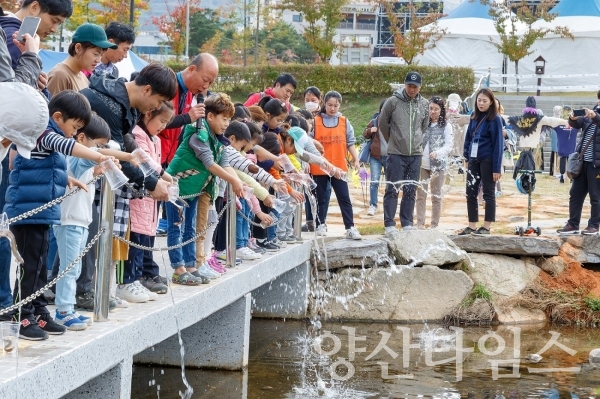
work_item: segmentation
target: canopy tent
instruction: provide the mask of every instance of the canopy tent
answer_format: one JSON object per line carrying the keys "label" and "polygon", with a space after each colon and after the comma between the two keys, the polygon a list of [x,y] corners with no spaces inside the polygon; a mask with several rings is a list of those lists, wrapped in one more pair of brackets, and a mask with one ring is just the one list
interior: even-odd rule
{"label": "canopy tent", "polygon": [[[535,22],[534,27],[543,27],[554,28],[559,26],[568,28],[574,37],[574,40],[551,34],[537,41],[532,48],[533,53],[519,62],[519,74],[534,74],[535,70],[534,60],[541,55],[546,61],[545,75],[570,75],[558,78],[548,78],[542,81],[542,92],[544,86],[574,86],[563,90],[572,91],[589,91],[600,87],[600,77],[578,76],[584,74],[595,74],[600,73],[597,68],[600,63],[600,53],[596,50],[600,36],[600,0],[561,0],[556,7],[549,11],[558,15],[552,22],[539,21]],[[551,88],[546,91],[560,91]],[[588,86],[587,90],[580,86]],[[528,84],[533,80],[527,79]]]}
{"label": "canopy tent", "polygon": [[[498,35],[492,18],[489,14],[489,4],[483,4],[478,0],[466,0],[446,16],[437,21],[438,27],[446,30],[446,34],[439,39],[433,49],[426,50],[424,54],[417,57],[416,61],[422,65],[471,67],[474,71],[477,78],[486,73],[490,67],[493,74],[491,84],[499,84],[502,80],[493,76],[502,73],[503,56],[498,51],[492,40],[498,42]],[[422,28],[423,29],[432,29],[433,23]]]}
{"label": "canopy tent", "polygon": [[[129,80],[132,72],[139,71],[149,63],[147,62],[129,50],[128,57],[114,65],[116,65],[119,71],[119,77],[123,77]],[[58,63],[64,61],[68,55],[66,52],[58,52],[47,50],[40,50],[39,55],[42,61],[43,71],[47,73]]]}

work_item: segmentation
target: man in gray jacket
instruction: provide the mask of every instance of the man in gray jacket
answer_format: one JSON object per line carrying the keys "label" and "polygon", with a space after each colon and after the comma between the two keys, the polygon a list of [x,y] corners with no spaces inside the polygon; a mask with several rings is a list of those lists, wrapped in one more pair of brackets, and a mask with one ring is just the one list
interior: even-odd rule
{"label": "man in gray jacket", "polygon": [[386,169],[386,179],[391,182],[410,181],[410,183],[387,184],[383,201],[385,234],[390,235],[396,232],[394,217],[397,209],[398,196],[400,185],[403,192],[399,213],[401,224],[404,230],[412,230],[416,191],[422,158],[423,144],[423,134],[429,125],[429,102],[419,94],[422,82],[422,76],[416,72],[409,72],[405,79],[405,88],[394,92],[393,96],[387,99],[378,118],[379,128],[384,138],[388,143],[388,155]]}
{"label": "man in gray jacket", "polygon": [[[25,43],[15,43],[21,50],[23,54],[19,60],[16,70],[13,70],[11,58],[6,45],[7,40],[13,40],[13,38],[6,38],[4,30],[0,28],[0,82],[11,82],[15,81],[28,84],[37,89],[37,80],[40,73],[42,65],[41,61],[37,55],[39,48],[39,39],[33,38],[29,35],[24,35],[25,39]],[[2,10],[0,7],[0,14]]]}

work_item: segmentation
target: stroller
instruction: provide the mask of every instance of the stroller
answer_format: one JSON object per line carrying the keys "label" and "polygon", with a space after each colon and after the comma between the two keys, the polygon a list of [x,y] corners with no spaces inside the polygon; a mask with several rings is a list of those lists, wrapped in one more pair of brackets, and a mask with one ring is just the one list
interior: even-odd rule
{"label": "stroller", "polygon": [[516,181],[517,188],[520,193],[528,195],[528,222],[525,228],[519,226],[515,228],[515,234],[518,234],[519,236],[528,235],[535,233],[537,236],[541,236],[541,228],[532,226],[531,216],[532,206],[532,193],[535,189],[536,179],[535,175],[543,172],[535,169],[535,163],[532,151],[532,149],[522,151],[515,165],[513,177]]}

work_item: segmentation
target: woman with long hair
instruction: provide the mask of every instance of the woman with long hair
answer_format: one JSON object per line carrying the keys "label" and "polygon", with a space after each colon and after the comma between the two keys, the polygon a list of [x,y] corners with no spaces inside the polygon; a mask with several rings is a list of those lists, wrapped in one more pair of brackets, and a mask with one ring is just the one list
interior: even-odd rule
{"label": "woman with long hair", "polygon": [[430,123],[428,128],[423,135],[423,142],[424,148],[420,173],[421,185],[418,189],[417,194],[416,206],[417,220],[417,228],[421,229],[425,228],[425,219],[427,192],[429,187],[431,193],[432,211],[430,228],[435,228],[438,226],[441,212],[441,204],[443,195],[442,190],[444,184],[447,166],[447,162],[449,154],[453,146],[453,136],[452,127],[446,120],[446,110],[444,102],[441,97],[432,97],[429,101],[429,107]]}
{"label": "woman with long hair", "polygon": [[[502,177],[502,159],[504,143],[501,117],[498,112],[498,108],[493,92],[486,87],[478,91],[476,97],[476,105],[468,127],[465,139],[463,156],[467,159],[467,171],[466,186],[467,206],[469,225],[458,234],[461,235],[473,234],[478,235],[489,235],[491,223],[495,221],[496,205],[495,188],[496,182]],[[478,216],[478,207],[477,196],[480,182],[483,186],[483,198],[486,202],[485,215],[483,226],[477,228]]]}

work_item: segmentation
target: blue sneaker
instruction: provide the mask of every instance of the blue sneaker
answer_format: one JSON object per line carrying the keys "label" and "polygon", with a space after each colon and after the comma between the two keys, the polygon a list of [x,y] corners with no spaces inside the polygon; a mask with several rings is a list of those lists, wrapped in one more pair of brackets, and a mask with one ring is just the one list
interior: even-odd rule
{"label": "blue sneaker", "polygon": [[55,319],[56,323],[65,327],[69,330],[75,331],[79,331],[84,330],[88,327],[87,323],[82,321],[76,316],[74,312],[59,312],[57,309]]}
{"label": "blue sneaker", "polygon": [[86,316],[79,313],[80,312],[75,311],[74,314],[75,316],[79,318],[79,320],[87,324],[88,326],[92,324],[92,318]]}
{"label": "blue sneaker", "polygon": [[167,220],[165,219],[159,219],[159,222],[158,222],[156,235],[159,236],[165,236],[167,232],[167,226],[168,228]]}

